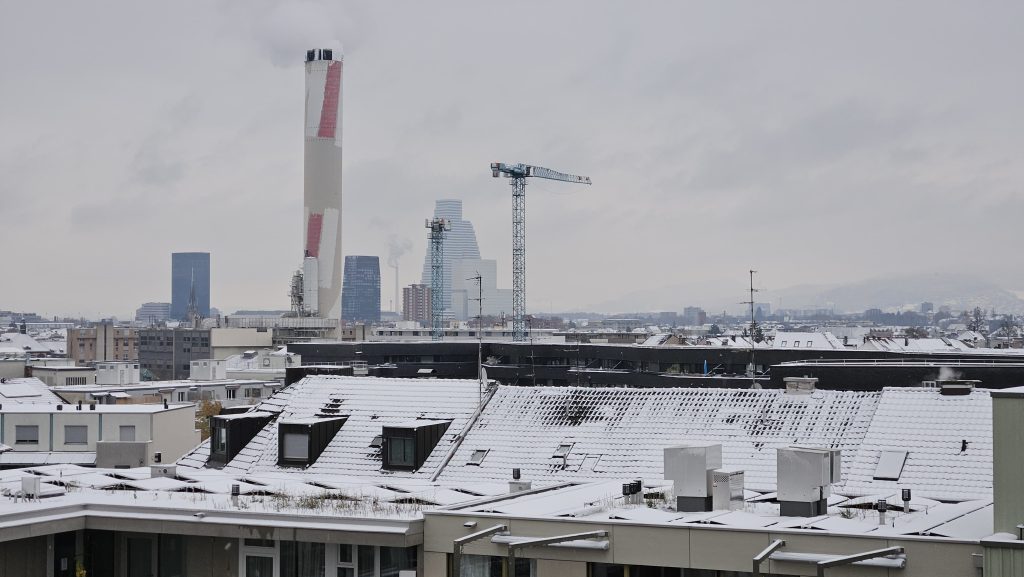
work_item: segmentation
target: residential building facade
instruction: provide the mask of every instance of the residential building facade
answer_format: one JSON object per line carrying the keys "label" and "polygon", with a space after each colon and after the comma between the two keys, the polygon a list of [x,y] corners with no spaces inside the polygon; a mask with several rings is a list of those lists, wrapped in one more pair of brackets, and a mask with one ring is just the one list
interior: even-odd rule
{"label": "residential building facade", "polygon": [[92,364],[98,361],[133,361],[139,359],[139,335],[136,329],[128,327],[117,327],[110,323],[100,323],[92,327],[83,327],[67,329],[67,355],[78,366],[84,366]]}

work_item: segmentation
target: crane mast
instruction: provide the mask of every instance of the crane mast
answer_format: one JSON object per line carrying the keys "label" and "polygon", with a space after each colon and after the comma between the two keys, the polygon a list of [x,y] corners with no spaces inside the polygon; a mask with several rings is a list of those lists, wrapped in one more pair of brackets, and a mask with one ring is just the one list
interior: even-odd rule
{"label": "crane mast", "polygon": [[566,182],[591,185],[590,177],[567,174],[542,167],[522,164],[491,163],[492,176],[496,178],[503,176],[508,177],[513,190],[513,337],[513,341],[524,342],[527,336],[525,315],[526,303],[526,220],[525,205],[526,177],[533,177]]}
{"label": "crane mast", "polygon": [[425,221],[425,227],[429,229],[431,272],[431,340],[441,340],[444,332],[443,322],[444,318],[443,279],[444,272],[443,267],[443,244],[445,233],[451,229],[450,221],[443,218],[436,218]]}

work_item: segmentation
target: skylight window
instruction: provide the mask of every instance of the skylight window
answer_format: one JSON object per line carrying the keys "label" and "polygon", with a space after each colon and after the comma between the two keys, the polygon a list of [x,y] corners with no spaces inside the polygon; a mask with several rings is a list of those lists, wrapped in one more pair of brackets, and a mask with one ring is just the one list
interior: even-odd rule
{"label": "skylight window", "polygon": [[907,455],[907,451],[882,451],[874,474],[873,479],[878,480],[885,480],[898,481],[904,467]]}
{"label": "skylight window", "polygon": [[378,434],[371,441],[368,447],[377,448],[381,448],[383,441],[383,435]]}
{"label": "skylight window", "polygon": [[480,450],[478,449],[473,452],[467,464],[470,465],[475,465],[479,466],[487,455],[490,450]]}
{"label": "skylight window", "polygon": [[573,446],[573,443],[561,443],[558,447],[552,456],[554,458],[565,458],[570,452]]}

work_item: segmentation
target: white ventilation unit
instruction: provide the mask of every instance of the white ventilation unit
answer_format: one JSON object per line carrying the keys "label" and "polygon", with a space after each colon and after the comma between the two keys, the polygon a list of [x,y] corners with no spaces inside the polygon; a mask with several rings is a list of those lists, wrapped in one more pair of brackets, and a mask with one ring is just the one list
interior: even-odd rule
{"label": "white ventilation unit", "polygon": [[22,484],[22,495],[26,498],[38,499],[40,497],[41,487],[41,477],[35,476],[27,476],[21,478]]}
{"label": "white ventilation unit", "polygon": [[815,516],[825,514],[827,509],[826,499],[831,495],[831,485],[840,481],[841,473],[841,451],[837,449],[806,447],[790,447],[777,450],[777,492],[782,516]]}
{"label": "white ventilation unit", "polygon": [[744,505],[744,472],[740,470],[719,469],[712,471],[712,482],[713,510],[742,510]]}
{"label": "white ventilation unit", "polygon": [[722,467],[722,448],[720,444],[707,443],[668,446],[664,450],[664,478],[673,482],[677,511],[712,511],[712,472]]}
{"label": "white ventilation unit", "polygon": [[785,390],[786,394],[809,394],[815,391],[818,379],[814,377],[785,377],[783,380],[785,384]]}

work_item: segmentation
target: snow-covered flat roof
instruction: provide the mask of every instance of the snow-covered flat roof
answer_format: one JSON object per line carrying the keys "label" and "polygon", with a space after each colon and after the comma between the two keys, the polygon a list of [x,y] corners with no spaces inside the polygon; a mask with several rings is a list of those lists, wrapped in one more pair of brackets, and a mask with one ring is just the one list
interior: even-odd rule
{"label": "snow-covered flat roof", "polygon": [[61,403],[49,404],[35,403],[37,404],[20,404],[4,405],[0,412],[7,414],[13,413],[24,414],[50,413],[91,414],[103,413],[112,414],[150,414],[195,407],[193,403],[171,403],[166,408],[161,404],[107,404],[85,405],[80,409],[74,404],[65,404]]}
{"label": "snow-covered flat roof", "polygon": [[657,496],[638,505],[626,504],[621,494],[621,483],[629,479],[623,479],[559,487],[504,496],[446,508],[461,513],[493,513],[516,517],[562,519],[569,517],[585,521],[620,522],[678,526],[718,526],[737,529],[796,530],[827,531],[831,533],[888,537],[915,535],[945,537],[961,540],[977,540],[993,534],[992,500],[975,500],[952,503],[931,502],[927,504],[915,503],[910,513],[903,513],[902,508],[888,510],[886,524],[879,525],[877,511],[855,507],[854,501],[838,498],[839,505],[830,505],[827,514],[813,517],[781,516],[778,503],[747,498],[740,509],[699,512],[677,512],[670,500],[659,495],[671,495],[673,481],[650,479],[644,482],[645,494]]}

